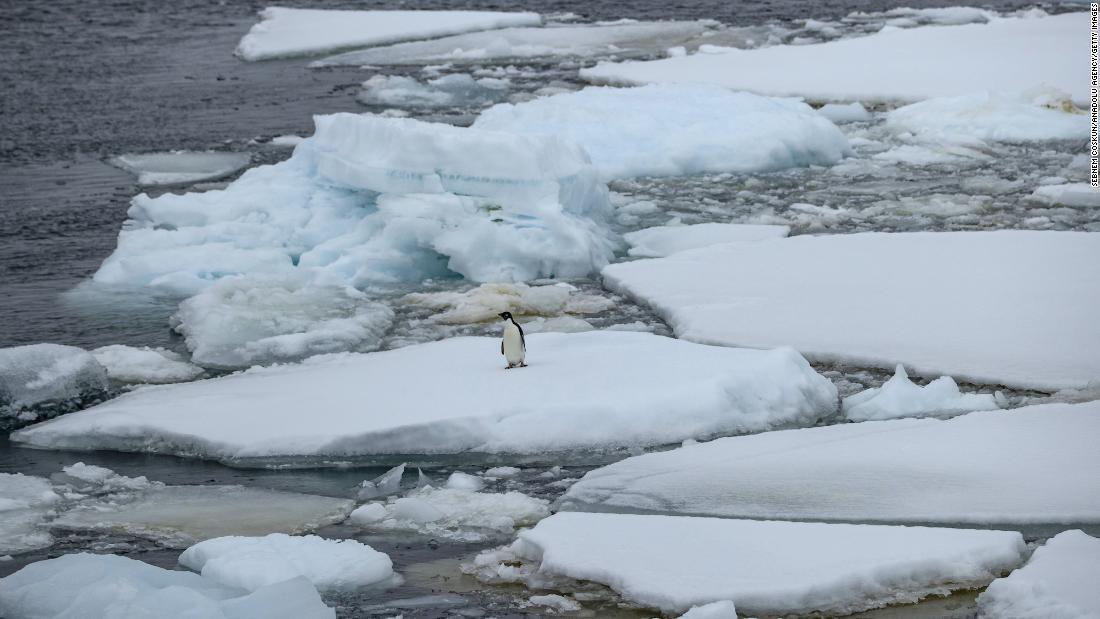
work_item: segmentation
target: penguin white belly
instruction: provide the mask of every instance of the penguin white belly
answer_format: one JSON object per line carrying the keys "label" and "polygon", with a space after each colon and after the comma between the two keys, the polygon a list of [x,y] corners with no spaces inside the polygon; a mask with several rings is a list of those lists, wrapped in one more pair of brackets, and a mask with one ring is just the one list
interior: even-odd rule
{"label": "penguin white belly", "polygon": [[524,362],[524,348],[521,334],[519,328],[514,324],[509,321],[504,327],[503,338],[503,348],[505,357],[509,365],[518,365]]}

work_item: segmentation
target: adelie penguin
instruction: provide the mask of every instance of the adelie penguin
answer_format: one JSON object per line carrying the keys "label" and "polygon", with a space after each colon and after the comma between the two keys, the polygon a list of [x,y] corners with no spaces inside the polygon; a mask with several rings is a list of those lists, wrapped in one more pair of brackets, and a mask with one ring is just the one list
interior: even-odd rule
{"label": "adelie penguin", "polygon": [[525,341],[523,331],[519,324],[515,322],[510,312],[503,312],[498,315],[504,320],[503,337],[501,347],[501,352],[505,357],[508,364],[506,369],[510,369],[517,366],[522,367],[526,367],[525,359]]}

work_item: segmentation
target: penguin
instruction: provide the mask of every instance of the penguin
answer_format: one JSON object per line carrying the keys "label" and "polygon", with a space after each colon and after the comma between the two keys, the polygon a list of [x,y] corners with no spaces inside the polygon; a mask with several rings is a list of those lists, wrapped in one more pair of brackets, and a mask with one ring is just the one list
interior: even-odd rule
{"label": "penguin", "polygon": [[522,367],[527,367],[524,360],[525,354],[525,341],[523,331],[519,324],[515,322],[510,312],[503,312],[498,315],[505,321],[501,346],[501,352],[505,357],[508,364],[506,369],[510,369],[517,366]]}

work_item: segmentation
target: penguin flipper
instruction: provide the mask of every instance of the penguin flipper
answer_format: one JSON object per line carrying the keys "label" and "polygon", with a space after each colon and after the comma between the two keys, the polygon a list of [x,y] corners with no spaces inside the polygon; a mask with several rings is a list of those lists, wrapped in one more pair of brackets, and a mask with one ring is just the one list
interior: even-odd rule
{"label": "penguin flipper", "polygon": [[501,344],[501,354],[503,355],[505,354],[504,349],[504,343],[502,339]]}

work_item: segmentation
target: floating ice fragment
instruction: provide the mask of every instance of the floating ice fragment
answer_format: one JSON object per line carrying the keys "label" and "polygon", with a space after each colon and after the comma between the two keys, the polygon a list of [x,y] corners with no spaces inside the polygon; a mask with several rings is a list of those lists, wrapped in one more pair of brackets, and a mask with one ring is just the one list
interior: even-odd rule
{"label": "floating ice fragment", "polygon": [[966,145],[978,140],[989,142],[997,141],[1020,142],[1030,141],[1083,139],[1088,130],[1088,117],[1074,106],[1068,95],[1056,92],[1034,90],[1022,95],[1009,95],[1001,93],[985,93],[930,99],[893,110],[887,114],[885,126],[896,134],[910,134],[925,142]]}
{"label": "floating ice fragment", "polygon": [[182,355],[162,348],[136,347],[121,345],[109,345],[90,351],[96,360],[105,367],[108,375],[111,379],[127,383],[171,383],[192,380],[203,374],[203,369],[188,362]]}
{"label": "floating ice fragment", "polygon": [[733,602],[729,600],[724,600],[698,606],[694,606],[677,619],[736,619],[737,615],[735,606]]}
{"label": "floating ice fragment", "polygon": [[527,601],[528,605],[545,607],[557,612],[573,612],[581,610],[581,606],[577,601],[565,596],[554,594],[546,594],[544,595],[537,595],[529,597]]}
{"label": "floating ice fragment", "polygon": [[455,471],[449,476],[445,487],[451,489],[466,490],[474,492],[480,491],[484,486],[484,482],[481,478],[477,476]]}
{"label": "floating ice fragment", "polygon": [[508,466],[503,466],[499,467],[494,467],[487,469],[484,473],[485,477],[504,478],[512,477],[522,472],[519,468]]}
{"label": "floating ice fragment", "polygon": [[52,536],[41,526],[49,512],[60,499],[46,479],[20,474],[0,473],[0,553],[19,553],[50,546],[53,541]]}
{"label": "floating ice fragment", "polygon": [[163,153],[135,154],[122,155],[109,160],[112,164],[137,175],[139,185],[164,185],[187,184],[223,178],[229,176],[250,164],[251,157],[248,153],[172,151]]}
{"label": "floating ice fragment", "polygon": [[962,394],[954,380],[948,376],[941,377],[924,386],[919,386],[910,381],[904,367],[899,363],[893,376],[879,388],[871,388],[843,399],[842,412],[851,421],[865,421],[891,419],[904,417],[951,416],[967,412],[1000,408],[995,395],[987,394]]}
{"label": "floating ice fragment", "polygon": [[13,421],[21,412],[33,413],[48,406],[50,412],[73,410],[104,397],[109,387],[107,372],[91,353],[75,347],[53,344],[34,344],[0,349],[0,425]]}
{"label": "floating ice fragment", "polygon": [[406,467],[406,463],[402,463],[373,480],[366,480],[362,482],[357,494],[358,500],[367,500],[392,495],[400,491],[400,485]]}
{"label": "floating ice fragment", "polygon": [[1100,207],[1100,188],[1093,187],[1088,183],[1069,183],[1048,185],[1037,187],[1029,198],[1034,201],[1052,206],[1063,206],[1083,208],[1088,207]]}
{"label": "floating ice fragment", "polygon": [[402,298],[404,302],[416,304],[443,311],[432,316],[429,320],[442,324],[465,324],[498,320],[501,312],[507,311],[518,317],[529,316],[547,316],[554,317],[561,314],[587,314],[605,311],[613,307],[613,302],[606,297],[578,292],[575,288],[565,285],[543,285],[535,286],[522,283],[487,283],[465,292],[410,293]]}
{"label": "floating ice fragment", "polygon": [[435,108],[439,107],[480,107],[501,101],[507,96],[510,84],[508,80],[488,77],[475,79],[469,74],[456,73],[429,80],[425,84],[405,76],[376,75],[363,83],[363,89],[357,97],[360,102],[371,105]]}
{"label": "floating ice fragment", "polygon": [[815,111],[835,123],[841,123],[867,121],[871,119],[871,115],[861,103],[857,102],[853,102],[848,104],[826,104]]}
{"label": "floating ice fragment", "polygon": [[648,228],[625,234],[624,239],[630,244],[629,255],[637,257],[662,257],[690,249],[730,242],[753,242],[785,237],[789,234],[789,226],[774,225],[705,223],[696,225],[666,226]]}

